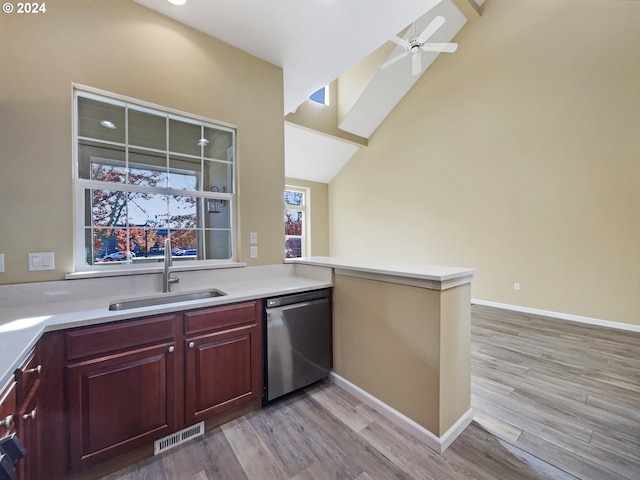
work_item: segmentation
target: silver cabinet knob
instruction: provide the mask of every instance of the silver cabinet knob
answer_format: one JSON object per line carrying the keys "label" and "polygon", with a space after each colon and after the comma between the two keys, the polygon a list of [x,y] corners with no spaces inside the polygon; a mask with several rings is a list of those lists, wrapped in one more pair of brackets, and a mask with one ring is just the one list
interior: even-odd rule
{"label": "silver cabinet knob", "polygon": [[31,369],[26,370],[27,373],[41,373],[42,367],[43,366],[39,365],[38,366]]}
{"label": "silver cabinet knob", "polygon": [[0,427],[4,427],[9,428],[13,422],[13,415],[10,415],[8,416],[2,420],[0,420]]}
{"label": "silver cabinet knob", "polygon": [[174,352],[175,348],[174,346],[170,346],[168,349],[168,350],[170,353]]}
{"label": "silver cabinet knob", "polygon": [[31,412],[23,415],[22,417],[26,420],[30,418],[33,419],[37,418],[36,417],[37,408],[34,408]]}
{"label": "silver cabinet knob", "polygon": [[195,344],[193,341],[191,343],[190,341],[188,345],[189,347],[190,348],[194,348]]}

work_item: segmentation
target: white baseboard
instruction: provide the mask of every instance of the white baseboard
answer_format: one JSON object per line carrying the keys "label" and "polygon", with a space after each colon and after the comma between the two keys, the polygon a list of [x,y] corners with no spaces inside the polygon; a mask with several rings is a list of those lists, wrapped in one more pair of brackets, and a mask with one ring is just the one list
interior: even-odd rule
{"label": "white baseboard", "polygon": [[640,332],[640,325],[636,325],[593,318],[544,310],[533,308],[495,302],[476,299],[471,299],[471,303],[477,305],[486,306],[526,313],[555,318],[581,323],[598,326],[636,332]]}
{"label": "white baseboard", "polygon": [[439,437],[396,410],[347,380],[331,371],[330,379],[333,383],[347,391],[367,405],[372,408],[395,424],[420,440],[437,453],[442,454],[473,420],[473,412],[471,408],[464,413],[452,427],[448,429],[442,437]]}

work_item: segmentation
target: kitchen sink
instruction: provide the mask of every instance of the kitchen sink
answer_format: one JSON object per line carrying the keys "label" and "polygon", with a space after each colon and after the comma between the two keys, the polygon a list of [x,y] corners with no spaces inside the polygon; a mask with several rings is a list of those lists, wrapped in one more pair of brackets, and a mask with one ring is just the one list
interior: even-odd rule
{"label": "kitchen sink", "polygon": [[159,296],[127,300],[111,303],[108,310],[115,311],[144,307],[155,306],[204,299],[213,298],[226,295],[226,293],[216,289],[210,289],[210,290],[186,293],[166,294]]}

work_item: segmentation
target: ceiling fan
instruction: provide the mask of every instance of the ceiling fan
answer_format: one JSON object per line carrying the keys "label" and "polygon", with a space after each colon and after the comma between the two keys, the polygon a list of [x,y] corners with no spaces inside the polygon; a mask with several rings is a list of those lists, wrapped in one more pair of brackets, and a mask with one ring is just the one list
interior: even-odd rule
{"label": "ceiling fan", "polygon": [[[418,36],[406,40],[396,36],[392,37],[391,40],[407,50],[384,63],[380,68],[385,68],[394,63],[411,54],[412,60],[412,74],[415,76],[420,74],[422,70],[421,51],[454,53],[457,49],[457,43],[427,43],[428,38],[432,36],[447,20],[441,16],[436,16]],[[415,22],[414,24],[414,36],[415,34]]]}

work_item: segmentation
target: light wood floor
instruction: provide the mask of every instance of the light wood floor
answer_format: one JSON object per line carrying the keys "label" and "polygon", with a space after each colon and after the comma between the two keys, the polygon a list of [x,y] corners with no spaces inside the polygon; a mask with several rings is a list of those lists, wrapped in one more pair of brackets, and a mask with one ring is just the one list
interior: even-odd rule
{"label": "light wood floor", "polygon": [[250,414],[207,433],[204,437],[103,478],[138,480],[189,480],[228,479],[232,480],[425,479],[640,479],[640,334],[590,327],[474,305],[472,312],[472,404],[475,420],[443,455],[438,455],[335,385],[324,384]]}

